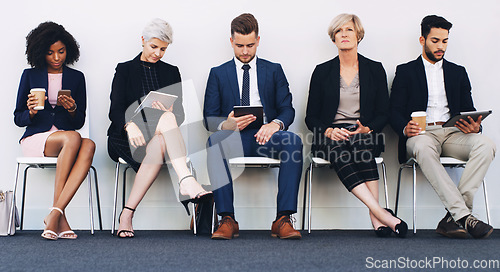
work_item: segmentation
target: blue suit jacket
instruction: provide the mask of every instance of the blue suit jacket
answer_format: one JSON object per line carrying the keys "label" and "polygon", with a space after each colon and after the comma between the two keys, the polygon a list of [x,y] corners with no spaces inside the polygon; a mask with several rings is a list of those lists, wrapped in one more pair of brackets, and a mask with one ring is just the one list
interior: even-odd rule
{"label": "blue suit jacket", "polygon": [[[224,121],[232,110],[234,106],[240,105],[240,95],[235,63],[233,59],[221,65],[211,69],[205,93],[204,108],[203,112],[204,116],[204,124],[209,131],[216,131],[219,124]],[[258,89],[263,108],[268,121],[279,119],[284,123],[284,129],[286,130],[294,120],[295,111],[292,106],[292,96],[289,90],[289,85],[282,68],[280,64],[270,62],[266,60],[258,58],[256,62],[257,68],[257,73]]]}
{"label": "blue suit jacket", "polygon": [[[390,124],[400,138],[399,143],[399,161],[402,163],[407,160],[406,147],[407,137],[403,135],[403,129],[411,119],[410,114],[415,111],[426,111],[428,102],[428,89],[424,65],[421,56],[415,60],[398,66],[396,70],[396,74],[392,86],[390,100]],[[471,85],[465,67],[443,60],[443,66],[444,80],[446,95],[451,116],[467,111],[475,111],[471,94]]]}
{"label": "blue suit jacket", "polygon": [[45,108],[37,113],[32,119],[29,116],[29,111],[27,107],[28,94],[32,88],[41,88],[48,89],[48,73],[46,68],[42,69],[32,68],[24,70],[20,82],[17,98],[16,107],[14,113],[14,121],[16,125],[22,127],[27,126],[26,130],[21,139],[37,133],[48,131],[53,125],[62,130],[76,130],[82,128],[85,122],[86,102],[86,90],[85,79],[83,73],[77,70],[64,66],[62,80],[62,89],[66,89],[71,90],[71,95],[77,105],[76,113],[73,118],[64,107],[60,106],[52,107],[46,99],[45,104]]}

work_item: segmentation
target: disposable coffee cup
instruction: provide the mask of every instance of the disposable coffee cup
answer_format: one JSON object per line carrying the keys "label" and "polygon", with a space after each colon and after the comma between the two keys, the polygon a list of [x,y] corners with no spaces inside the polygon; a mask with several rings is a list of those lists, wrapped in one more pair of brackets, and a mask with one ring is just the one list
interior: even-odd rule
{"label": "disposable coffee cup", "polygon": [[426,127],[426,112],[424,111],[416,111],[418,112],[413,112],[411,115],[413,121],[417,122],[419,127],[421,128],[421,132],[419,133],[425,133]]}
{"label": "disposable coffee cup", "polygon": [[42,110],[44,109],[45,101],[45,96],[46,90],[43,88],[34,88],[30,90],[30,93],[35,95],[38,99],[38,105],[34,107],[34,110]]}

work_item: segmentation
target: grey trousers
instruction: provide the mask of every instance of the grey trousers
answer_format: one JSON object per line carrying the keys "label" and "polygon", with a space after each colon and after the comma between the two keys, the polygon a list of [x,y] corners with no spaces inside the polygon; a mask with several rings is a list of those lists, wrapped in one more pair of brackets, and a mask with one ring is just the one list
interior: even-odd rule
{"label": "grey trousers", "polygon": [[[457,128],[443,128],[440,126],[429,126],[424,134],[412,137],[407,140],[407,151],[409,156],[416,159],[423,173],[434,189],[437,193],[445,207],[456,221],[467,215],[471,214],[472,210],[474,196],[478,188],[481,184],[485,176],[490,164],[494,158],[496,150],[494,142],[484,135],[478,134],[465,134]],[[440,162],[440,156],[452,157],[467,162],[459,183],[458,188],[453,182]]]}

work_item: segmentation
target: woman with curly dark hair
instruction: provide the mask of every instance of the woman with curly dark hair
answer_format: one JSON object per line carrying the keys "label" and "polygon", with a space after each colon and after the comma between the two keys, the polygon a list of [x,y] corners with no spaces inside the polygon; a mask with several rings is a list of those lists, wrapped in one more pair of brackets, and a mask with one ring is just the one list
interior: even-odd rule
{"label": "woman with curly dark hair", "polygon": [[[83,73],[66,66],[77,61],[80,55],[78,42],[62,26],[53,22],[44,22],[30,32],[26,38],[26,53],[28,62],[32,68],[24,70],[20,82],[14,114],[14,121],[17,126],[27,128],[20,141],[24,156],[34,157],[57,157],[53,206],[50,212],[44,219],[45,229],[41,236],[46,239],[55,240],[59,238],[66,239],[76,239],[77,235],[72,231],[63,212],[85,178],[90,168],[95,150],[95,144],[92,140],[84,138],[75,130],[80,128],[84,125],[86,108],[86,94],[85,79]],[[45,103],[44,108],[36,107],[39,101],[35,95],[29,91],[36,88],[46,90]],[[70,90],[62,94],[61,90]]]}

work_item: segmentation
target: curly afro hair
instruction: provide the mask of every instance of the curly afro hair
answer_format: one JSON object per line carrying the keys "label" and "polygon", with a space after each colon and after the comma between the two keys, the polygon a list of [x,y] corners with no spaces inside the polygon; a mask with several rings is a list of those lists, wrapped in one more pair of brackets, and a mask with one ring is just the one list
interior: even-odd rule
{"label": "curly afro hair", "polygon": [[63,26],[53,22],[47,21],[49,22],[44,22],[39,25],[28,34],[26,38],[26,52],[28,64],[35,68],[47,67],[46,59],[46,55],[50,48],[50,46],[60,40],[66,46],[66,59],[65,64],[72,64],[78,60],[80,55],[79,44],[70,33],[65,30]]}

